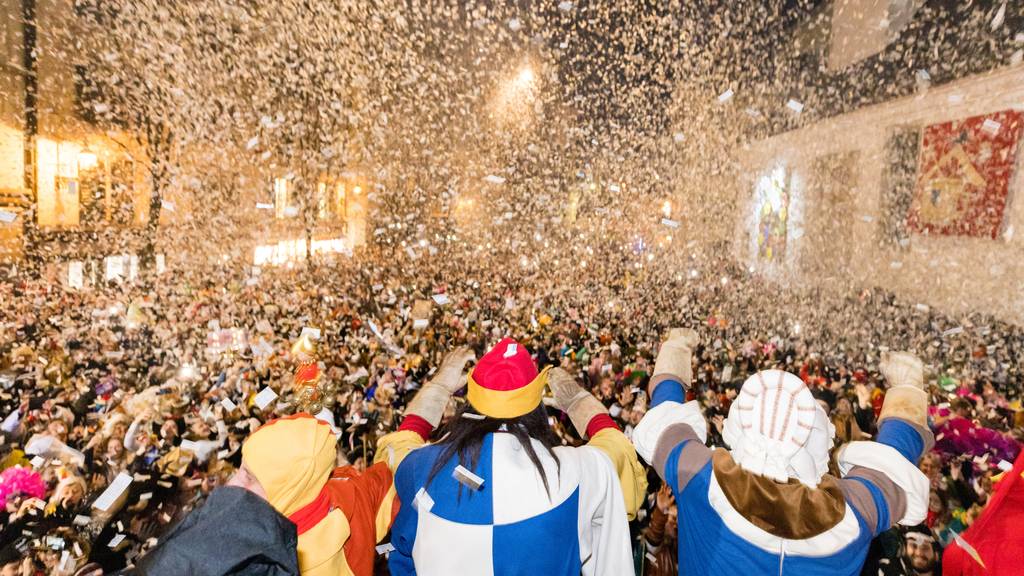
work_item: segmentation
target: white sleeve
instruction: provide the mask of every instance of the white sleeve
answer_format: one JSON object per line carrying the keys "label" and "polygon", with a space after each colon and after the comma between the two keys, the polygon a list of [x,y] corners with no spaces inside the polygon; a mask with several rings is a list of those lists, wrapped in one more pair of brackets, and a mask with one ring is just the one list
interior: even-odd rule
{"label": "white sleeve", "polygon": [[685,424],[690,426],[702,443],[706,443],[707,437],[707,424],[697,401],[693,400],[684,404],[672,401],[665,401],[647,412],[637,426],[633,433],[632,440],[637,452],[647,463],[651,465],[659,437],[670,427],[677,424]]}
{"label": "white sleeve", "polygon": [[634,574],[630,535],[624,499],[614,466],[609,458],[599,449],[585,446],[576,449],[581,451],[580,500],[578,531],[583,576],[618,576]]}
{"label": "white sleeve", "polygon": [[135,439],[137,435],[137,433],[142,421],[140,418],[137,418],[130,424],[123,440],[123,445],[126,450],[133,453],[138,447]]}
{"label": "white sleeve", "polygon": [[898,522],[906,526],[912,526],[924,521],[927,515],[930,483],[926,475],[916,466],[910,462],[895,449],[887,445],[876,442],[858,441],[845,444],[836,455],[836,462],[843,478],[857,465],[882,473],[905,492],[906,500],[906,512]]}

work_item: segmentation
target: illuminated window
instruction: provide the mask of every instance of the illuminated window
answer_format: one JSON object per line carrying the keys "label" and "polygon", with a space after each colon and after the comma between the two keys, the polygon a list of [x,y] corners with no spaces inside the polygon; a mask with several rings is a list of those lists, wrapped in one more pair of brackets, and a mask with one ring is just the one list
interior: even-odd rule
{"label": "illuminated window", "polygon": [[69,142],[59,142],[40,137],[37,141],[37,218],[40,226],[65,227],[76,226],[79,222],[78,158],[81,149],[79,145]]}
{"label": "illuminated window", "polygon": [[786,168],[779,166],[760,178],[756,187],[757,200],[755,207],[757,211],[758,227],[756,238],[759,258],[766,261],[779,261],[785,257],[788,232],[789,206],[789,180]]}
{"label": "illuminated window", "polygon": [[275,178],[273,183],[274,189],[274,199],[275,217],[281,219],[286,217],[287,210],[289,199],[289,188],[287,178]]}
{"label": "illuminated window", "polygon": [[336,183],[335,200],[335,213],[340,219],[344,219],[345,215],[345,209],[346,191],[344,183]]}
{"label": "illuminated window", "polygon": [[328,207],[327,184],[323,182],[319,182],[317,190],[317,214],[319,219],[324,221],[328,216]]}

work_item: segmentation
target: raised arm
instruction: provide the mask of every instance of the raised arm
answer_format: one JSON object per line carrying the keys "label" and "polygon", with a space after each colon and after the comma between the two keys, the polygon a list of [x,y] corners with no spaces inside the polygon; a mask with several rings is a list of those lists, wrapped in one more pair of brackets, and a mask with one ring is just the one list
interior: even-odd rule
{"label": "raised arm", "polygon": [[402,423],[397,431],[383,436],[378,442],[375,462],[385,462],[393,473],[409,452],[425,444],[433,430],[439,425],[446,407],[451,397],[461,386],[462,372],[467,362],[474,359],[474,353],[466,348],[457,348],[446,356],[433,379],[421,388],[407,408]]}
{"label": "raised arm", "polygon": [[589,438],[588,445],[599,449],[609,457],[613,464],[624,495],[626,511],[630,519],[634,518],[645,496],[647,484],[645,471],[638,461],[634,448],[612,419],[607,410],[591,393],[583,389],[568,372],[560,368],[554,368],[549,374],[548,383],[554,395],[556,406],[568,414],[576,430],[582,437]]}
{"label": "raised arm", "polygon": [[682,492],[689,480],[707,464],[711,457],[711,450],[706,447],[707,425],[697,401],[685,402],[685,392],[692,382],[692,351],[699,340],[694,330],[676,328],[671,331],[667,340],[662,344],[648,389],[652,399],[651,407],[633,433],[633,442],[639,455],[654,468],[660,477],[678,493]]}
{"label": "raised arm", "polygon": [[843,478],[841,486],[847,498],[868,522],[876,535],[897,523],[910,526],[921,523],[926,517],[929,492],[929,480],[917,467],[918,459],[934,445],[934,437],[927,424],[928,393],[924,390],[923,365],[919,359],[908,353],[902,352],[886,355],[879,367],[889,384],[879,420],[877,442],[852,442],[841,449],[836,459]]}

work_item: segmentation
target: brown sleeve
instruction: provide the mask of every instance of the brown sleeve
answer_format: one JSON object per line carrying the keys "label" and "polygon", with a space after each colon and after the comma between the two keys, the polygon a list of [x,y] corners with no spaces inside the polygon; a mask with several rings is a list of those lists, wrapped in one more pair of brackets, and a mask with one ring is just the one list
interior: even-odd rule
{"label": "brown sleeve", "polygon": [[664,538],[668,516],[655,506],[652,514],[651,521],[645,532],[645,536],[649,544],[653,546],[657,546],[661,544]]}
{"label": "brown sleeve", "polygon": [[671,453],[681,444],[685,443],[680,454],[676,471],[677,475],[676,484],[673,488],[679,492],[683,491],[686,485],[707,463],[711,458],[712,451],[702,443],[690,425],[681,423],[667,427],[659,438],[655,450],[652,463],[656,471],[663,480],[668,480],[666,466]]}
{"label": "brown sleeve", "polygon": [[[868,468],[856,465],[839,483],[846,500],[865,520],[875,536],[886,530],[897,523],[906,513],[907,500],[905,492],[884,473]],[[879,510],[871,491],[866,483],[870,484],[880,492],[886,511]],[[879,521],[887,511],[888,523],[880,526]]]}

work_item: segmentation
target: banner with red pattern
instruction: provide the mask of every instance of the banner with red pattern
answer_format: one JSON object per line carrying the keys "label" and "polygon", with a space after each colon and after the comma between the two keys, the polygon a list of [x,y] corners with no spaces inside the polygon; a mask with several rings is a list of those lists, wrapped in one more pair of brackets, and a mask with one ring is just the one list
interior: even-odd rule
{"label": "banner with red pattern", "polygon": [[923,132],[916,187],[907,219],[908,229],[919,234],[953,235],[996,238],[1002,229],[1010,184],[1016,163],[1018,143],[1024,126],[1024,114],[1018,111],[1004,111],[928,126]]}

